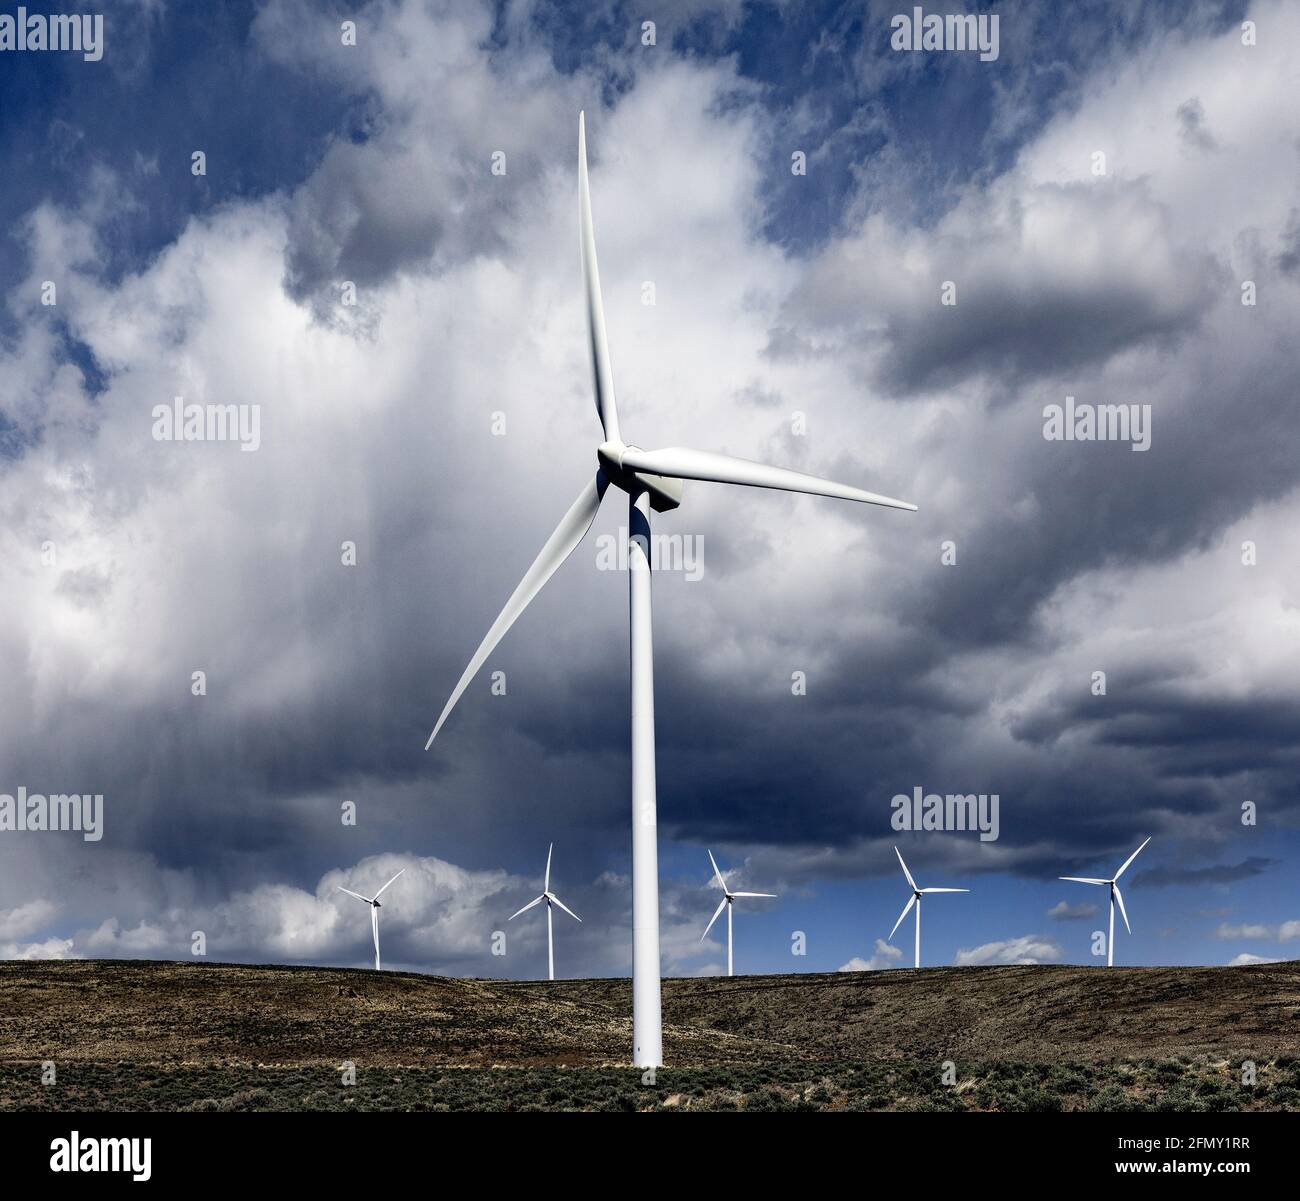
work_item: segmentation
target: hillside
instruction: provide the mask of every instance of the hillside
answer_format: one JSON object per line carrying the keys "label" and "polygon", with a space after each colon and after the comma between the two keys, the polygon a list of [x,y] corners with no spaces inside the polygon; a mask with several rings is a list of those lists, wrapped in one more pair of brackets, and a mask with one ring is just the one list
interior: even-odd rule
{"label": "hillside", "polygon": [[[0,1107],[112,1106],[199,1107],[276,1107],[430,1107],[491,1101],[486,1107],[525,1108],[540,1080],[554,1093],[555,1069],[568,1069],[559,1091],[575,1108],[636,1106],[635,1073],[610,1093],[611,1069],[628,1066],[630,989],[628,980],[506,982],[339,969],[128,961],[0,962]],[[1170,1088],[1192,1088],[1184,1073],[1210,1073],[1215,1096],[1231,1084],[1231,1065],[1250,1058],[1280,1087],[1273,1108],[1286,1104],[1300,1083],[1300,962],[1233,968],[994,967],[672,980],[664,981],[665,1060],[705,1098],[720,1090],[744,1099],[752,1085],[790,1083],[790,1096],[869,1094],[878,1108],[930,1096],[941,1060],[967,1065],[1015,1065],[1013,1097],[1041,1094],[1046,1079],[1094,1100],[1120,1083],[1129,1095],[1149,1099]],[[336,1072],[345,1060],[382,1085],[380,1093],[338,1090]],[[69,1092],[39,1088],[38,1064],[54,1061]]]}

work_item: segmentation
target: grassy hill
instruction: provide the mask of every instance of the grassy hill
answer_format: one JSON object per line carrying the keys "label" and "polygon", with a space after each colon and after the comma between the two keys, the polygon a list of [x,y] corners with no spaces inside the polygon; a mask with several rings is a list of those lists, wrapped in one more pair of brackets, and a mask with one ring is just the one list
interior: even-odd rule
{"label": "grassy hill", "polygon": [[[665,1068],[651,1085],[629,1066],[631,988],[627,980],[507,982],[337,969],[130,961],[0,962],[0,1108],[523,1108],[546,1105],[574,1108],[1300,1108],[1300,962],[1227,968],[992,967],[672,980],[664,981]],[[340,1064],[356,1064],[357,1086],[340,1085]],[[1240,1082],[1245,1059],[1258,1065],[1253,1088]],[[44,1062],[55,1064],[56,1084],[39,1083]],[[943,1061],[957,1065],[944,1080]]]}

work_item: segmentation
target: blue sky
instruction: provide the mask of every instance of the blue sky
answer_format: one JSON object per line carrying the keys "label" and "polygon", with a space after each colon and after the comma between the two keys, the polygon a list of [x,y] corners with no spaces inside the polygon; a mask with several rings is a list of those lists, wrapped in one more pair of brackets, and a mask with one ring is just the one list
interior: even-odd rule
{"label": "blue sky", "polygon": [[[1270,3],[999,5],[999,57],[891,49],[892,4],[792,5],[680,0],[660,5],[651,47],[633,5],[443,2],[195,6],[132,0],[106,14],[105,57],[6,52],[0,65],[1,494],[6,621],[0,791],[104,793],[105,838],[0,831],[0,954],[183,957],[200,929],[217,959],[365,964],[369,932],[336,893],[409,869],[385,909],[386,960],[415,970],[526,977],[544,968],[543,923],[521,920],[504,959],[490,955],[491,934],[533,891],[553,839],[559,892],[586,920],[560,932],[560,972],[622,974],[629,964],[626,580],[596,558],[627,517],[615,504],[503,643],[428,755],[422,743],[465,660],[582,482],[596,444],[574,238],[576,113],[586,108],[598,244],[624,430],[644,446],[686,444],[771,461],[917,501],[916,516],[698,485],[655,529],[693,540],[701,578],[664,570],[655,581],[660,827],[666,971],[717,971],[726,946],[697,941],[712,909],[706,846],[748,886],[782,898],[737,914],[737,969],[769,972],[910,963],[910,922],[881,950],[906,895],[891,847],[898,841],[918,878],[973,890],[926,908],[925,962],[1089,962],[1103,901],[1059,874],[1106,875],[1151,834],[1125,888],[1135,932],[1117,939],[1118,963],[1214,963],[1290,956],[1300,914],[1290,882],[1297,853],[1297,371],[1290,343],[1300,309],[1300,205],[1290,9]],[[1001,837],[891,831],[889,798],[913,790],[1000,795]],[[1043,409],[1070,395],[1085,404],[1150,405],[1151,448],[1045,439]],[[174,398],[257,407],[260,447],[157,441],[152,412]],[[1095,918],[1052,917],[1059,903],[1099,905]]]}

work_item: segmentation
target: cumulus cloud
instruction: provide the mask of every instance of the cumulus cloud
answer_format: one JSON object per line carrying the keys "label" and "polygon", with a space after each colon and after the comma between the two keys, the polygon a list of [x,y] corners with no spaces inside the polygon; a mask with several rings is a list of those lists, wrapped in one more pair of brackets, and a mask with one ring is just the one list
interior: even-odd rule
{"label": "cumulus cloud", "polygon": [[874,952],[868,960],[855,956],[836,970],[840,972],[852,972],[882,970],[891,967],[899,966],[903,956],[902,950],[878,938],[875,942]]}
{"label": "cumulus cloud", "polygon": [[12,942],[0,944],[0,959],[21,960],[58,960],[82,958],[74,949],[74,942],[70,939],[62,939],[55,937],[39,942],[25,943]]}
{"label": "cumulus cloud", "polygon": [[1073,904],[1061,901],[1047,911],[1047,916],[1058,921],[1088,920],[1096,916],[1098,908],[1094,903],[1082,902]]}
{"label": "cumulus cloud", "polygon": [[0,940],[14,940],[32,934],[48,924],[57,912],[57,907],[48,900],[38,898],[9,910],[0,911]]}
{"label": "cumulus cloud", "polygon": [[1012,939],[987,943],[971,949],[958,949],[953,965],[962,966],[993,964],[1037,964],[1055,962],[1062,958],[1062,950],[1054,940],[1040,935],[1027,935]]}
{"label": "cumulus cloud", "polygon": [[1226,940],[1247,939],[1286,942],[1300,937],[1300,921],[1289,920],[1276,925],[1257,923],[1233,924],[1221,922],[1214,933],[1217,938]]}

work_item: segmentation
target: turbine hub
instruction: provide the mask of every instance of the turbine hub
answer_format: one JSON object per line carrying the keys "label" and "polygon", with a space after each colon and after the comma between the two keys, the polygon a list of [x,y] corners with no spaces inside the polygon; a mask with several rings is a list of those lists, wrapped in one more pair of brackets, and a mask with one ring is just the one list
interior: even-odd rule
{"label": "turbine hub", "polygon": [[626,451],[643,449],[618,441],[606,441],[597,448],[598,459],[605,471],[610,482],[631,495],[642,491],[649,492],[651,507],[657,512],[665,512],[674,509],[680,505],[683,493],[683,482],[679,479],[646,473],[625,470],[622,465],[622,457]]}

